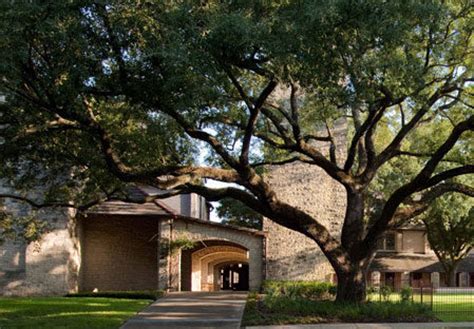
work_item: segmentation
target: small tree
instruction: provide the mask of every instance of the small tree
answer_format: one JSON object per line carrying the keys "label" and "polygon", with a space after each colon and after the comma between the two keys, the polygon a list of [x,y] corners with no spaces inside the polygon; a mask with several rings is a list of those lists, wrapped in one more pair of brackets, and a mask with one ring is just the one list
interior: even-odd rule
{"label": "small tree", "polygon": [[472,200],[458,195],[447,195],[436,200],[422,217],[427,229],[428,240],[444,269],[447,277],[447,284],[452,287],[456,286],[456,274],[458,265],[469,253],[474,247],[474,205]]}

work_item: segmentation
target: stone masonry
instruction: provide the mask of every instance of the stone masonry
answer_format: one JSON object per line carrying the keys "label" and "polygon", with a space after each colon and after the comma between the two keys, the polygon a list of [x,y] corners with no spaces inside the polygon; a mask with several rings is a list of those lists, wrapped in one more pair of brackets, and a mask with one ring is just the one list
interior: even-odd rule
{"label": "stone masonry", "polygon": [[[281,200],[297,207],[309,213],[327,228],[335,237],[339,236],[343,221],[346,205],[346,194],[344,188],[317,166],[301,163],[294,163],[281,166],[275,166],[269,169],[267,180],[274,189]],[[267,235],[266,249],[267,267],[267,279],[284,280],[304,280],[333,281],[333,269],[316,243],[298,232],[292,231],[265,218],[263,228]],[[344,160],[346,127],[344,122],[337,124],[333,132],[337,148],[337,158],[339,163]],[[327,149],[322,148],[323,153],[327,153]]]}
{"label": "stone masonry", "polygon": [[[227,228],[223,225],[219,225],[189,220],[176,220],[174,221],[163,221],[161,225],[160,234],[160,241],[170,239],[187,239],[196,242],[216,241],[229,242],[233,243],[247,250],[247,255],[249,266],[249,283],[250,289],[259,289],[262,280],[263,268],[263,235],[248,231]],[[182,259],[180,253],[176,253],[168,258],[160,252],[160,266],[159,283],[160,289],[177,290],[181,290],[182,275],[181,266]]]}
{"label": "stone masonry", "polygon": [[[38,241],[28,244],[9,241],[0,246],[0,295],[8,296],[13,295],[23,296],[32,295],[54,295],[78,291],[80,260],[80,240],[81,232],[72,219],[73,213],[68,210],[47,210],[37,211],[37,216],[49,223],[49,231]],[[3,205],[16,216],[25,216],[30,213],[30,209],[26,204],[7,199]],[[0,192],[8,192],[8,188],[0,184]]]}

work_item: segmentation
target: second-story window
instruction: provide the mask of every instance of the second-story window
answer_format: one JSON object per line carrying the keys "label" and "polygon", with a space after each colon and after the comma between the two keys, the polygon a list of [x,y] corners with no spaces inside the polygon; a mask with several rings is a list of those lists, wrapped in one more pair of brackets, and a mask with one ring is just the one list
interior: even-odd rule
{"label": "second-story window", "polygon": [[381,238],[378,242],[378,248],[379,250],[394,251],[396,250],[396,242],[395,233],[386,233],[383,238]]}

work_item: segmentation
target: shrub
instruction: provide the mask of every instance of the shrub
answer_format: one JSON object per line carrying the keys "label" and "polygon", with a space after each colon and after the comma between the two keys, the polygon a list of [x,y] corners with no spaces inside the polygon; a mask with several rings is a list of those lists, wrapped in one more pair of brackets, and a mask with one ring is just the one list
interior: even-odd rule
{"label": "shrub", "polygon": [[314,300],[329,299],[333,297],[336,293],[336,286],[326,282],[304,281],[284,281],[268,280],[263,283],[263,291],[267,296],[272,297],[285,296],[292,299],[303,298]]}
{"label": "shrub", "polygon": [[71,293],[64,296],[67,297],[102,297],[108,298],[131,299],[148,299],[155,300],[163,295],[163,291],[105,291],[101,292],[89,292]]}
{"label": "shrub", "polygon": [[374,294],[378,292],[378,288],[374,286],[371,286],[367,287],[366,291],[367,295]]}
{"label": "shrub", "polygon": [[405,287],[401,289],[400,294],[400,298],[402,302],[409,302],[411,300],[412,294],[413,292],[411,287]]}
{"label": "shrub", "polygon": [[381,296],[384,301],[388,301],[391,293],[392,293],[392,290],[390,286],[382,286],[379,291],[380,291]]}
{"label": "shrub", "polygon": [[285,296],[264,299],[264,318],[292,316],[294,318],[305,318],[303,317],[318,319],[324,322],[395,322],[432,321],[435,319],[429,307],[423,304],[394,302],[369,302],[362,304],[341,304],[330,301],[317,301],[300,298],[293,299]]}

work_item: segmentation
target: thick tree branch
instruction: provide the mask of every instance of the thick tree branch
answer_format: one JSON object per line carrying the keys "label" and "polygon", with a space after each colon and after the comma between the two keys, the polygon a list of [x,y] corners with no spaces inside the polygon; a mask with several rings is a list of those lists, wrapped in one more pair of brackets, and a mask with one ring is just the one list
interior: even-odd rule
{"label": "thick tree branch", "polygon": [[372,121],[375,116],[375,111],[371,111],[368,116],[366,120],[361,125],[360,114],[358,109],[352,109],[352,116],[354,121],[355,129],[355,133],[352,139],[344,166],[344,171],[348,174],[355,162],[356,152],[358,152],[360,157],[359,162],[364,162],[365,157],[365,153],[362,138],[365,133],[369,127]]}
{"label": "thick tree branch", "polygon": [[73,203],[69,202],[56,201],[46,202],[41,202],[33,200],[33,199],[16,194],[2,193],[0,195],[0,199],[12,199],[27,203],[31,207],[36,209],[49,208],[71,208],[76,209],[79,211],[85,211],[90,208],[98,204],[106,201],[111,200],[111,195],[115,194],[115,191],[104,197],[93,200],[81,205],[77,205]]}
{"label": "thick tree branch", "polygon": [[407,221],[423,213],[429,208],[433,201],[447,193],[460,193],[474,198],[474,188],[463,184],[455,183],[444,183],[436,186],[421,195],[416,201],[412,199],[408,199],[403,202],[407,207],[397,209],[393,217],[388,226],[391,228],[401,225]]}
{"label": "thick tree branch", "polygon": [[203,196],[209,200],[216,201],[229,197],[240,201],[252,209],[271,219],[280,225],[299,232],[309,237],[318,244],[331,263],[337,264],[337,266],[349,266],[345,260],[347,256],[341,248],[340,243],[334,238],[331,235],[327,229],[308,214],[296,208],[274,199],[269,203],[262,202],[244,190],[231,187],[216,189],[209,188],[201,185],[187,185],[188,190]]}
{"label": "thick tree branch", "polygon": [[172,117],[183,129],[190,137],[206,142],[211,148],[215,150],[218,155],[230,166],[235,169],[239,169],[239,164],[237,160],[233,157],[230,154],[218,139],[203,130],[197,129],[192,125],[180,114],[175,111],[171,110],[162,109],[162,111]]}
{"label": "thick tree branch", "polygon": [[291,118],[290,123],[292,127],[294,139],[298,144],[301,139],[301,131],[299,123],[299,109],[298,105],[297,96],[296,94],[298,89],[296,85],[292,83],[290,87],[290,100]]}
{"label": "thick tree branch", "polygon": [[270,165],[283,165],[296,162],[301,162],[315,164],[313,163],[315,162],[308,158],[301,156],[295,156],[290,158],[282,160],[278,160],[272,161],[273,160],[267,161],[258,162],[251,164],[251,167],[256,167]]}
{"label": "thick tree branch", "polygon": [[445,180],[447,180],[454,177],[466,174],[473,174],[474,172],[474,165],[464,165],[466,166],[462,166],[451,169],[440,173],[433,176],[423,184],[422,189],[428,188],[434,186],[439,183]]}
{"label": "thick tree branch", "polygon": [[451,85],[445,84],[444,86],[432,94],[424,106],[418,110],[418,112],[413,116],[409,122],[404,125],[386,148],[378,155],[373,160],[372,165],[365,170],[361,178],[364,183],[368,183],[373,178],[379,167],[396,155],[402,142],[405,138],[419,123],[432,106],[441,98],[453,91],[457,89],[457,85]]}
{"label": "thick tree branch", "polygon": [[249,155],[249,149],[255,126],[261,108],[266,100],[275,88],[277,84],[276,81],[271,80],[265,88],[261,93],[256,102],[249,108],[250,114],[247,124],[242,142],[242,149],[240,157],[240,163],[245,166],[248,165]]}
{"label": "thick tree branch", "polygon": [[363,242],[366,247],[370,246],[372,242],[378,239],[385,230],[388,224],[392,219],[398,208],[407,198],[414,193],[430,187],[443,180],[449,178],[462,174],[466,171],[470,172],[472,167],[468,166],[457,168],[450,171],[433,176],[430,182],[430,177],[443,157],[449,152],[463,132],[470,130],[474,130],[474,116],[471,116],[470,118],[458,124],[452,131],[450,135],[444,143],[435,151],[433,155],[416,177],[406,184],[397,189],[386,202],[379,218],[369,230]]}

